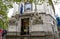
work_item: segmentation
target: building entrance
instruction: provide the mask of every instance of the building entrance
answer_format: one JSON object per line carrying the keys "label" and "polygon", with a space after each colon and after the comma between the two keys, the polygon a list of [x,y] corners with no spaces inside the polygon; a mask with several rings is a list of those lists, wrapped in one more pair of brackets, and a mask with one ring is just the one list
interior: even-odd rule
{"label": "building entrance", "polygon": [[25,19],[21,19],[21,35],[29,35],[29,18],[23,18]]}

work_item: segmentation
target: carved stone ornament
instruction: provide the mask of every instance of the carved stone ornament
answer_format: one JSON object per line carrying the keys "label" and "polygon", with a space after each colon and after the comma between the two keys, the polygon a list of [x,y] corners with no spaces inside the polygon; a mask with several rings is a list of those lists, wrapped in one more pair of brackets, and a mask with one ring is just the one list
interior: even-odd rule
{"label": "carved stone ornament", "polygon": [[32,24],[34,25],[39,24],[43,24],[43,19],[42,21],[40,17],[37,18],[33,19],[33,23]]}

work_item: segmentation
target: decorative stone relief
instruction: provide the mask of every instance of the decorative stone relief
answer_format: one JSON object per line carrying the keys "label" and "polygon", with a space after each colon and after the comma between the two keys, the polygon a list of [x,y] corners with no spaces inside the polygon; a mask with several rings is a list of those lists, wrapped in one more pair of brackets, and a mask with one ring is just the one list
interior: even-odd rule
{"label": "decorative stone relief", "polygon": [[38,24],[43,24],[43,19],[42,21],[41,16],[37,17],[36,19],[36,17],[34,18],[32,23],[33,25]]}

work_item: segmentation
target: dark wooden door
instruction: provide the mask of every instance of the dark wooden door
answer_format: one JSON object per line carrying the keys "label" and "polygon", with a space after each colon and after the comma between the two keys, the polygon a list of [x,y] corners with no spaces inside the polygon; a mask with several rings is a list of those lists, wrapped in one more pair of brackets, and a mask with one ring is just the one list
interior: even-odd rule
{"label": "dark wooden door", "polygon": [[23,18],[25,19],[21,19],[21,35],[29,35],[29,18]]}

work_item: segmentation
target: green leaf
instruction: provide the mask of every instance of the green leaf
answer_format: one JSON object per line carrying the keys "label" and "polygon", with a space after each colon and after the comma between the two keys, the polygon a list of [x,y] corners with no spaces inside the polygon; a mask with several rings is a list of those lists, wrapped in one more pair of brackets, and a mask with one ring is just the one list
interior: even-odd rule
{"label": "green leaf", "polygon": [[23,0],[13,0],[13,2],[21,2]]}
{"label": "green leaf", "polygon": [[52,0],[48,0],[49,4],[52,5]]}
{"label": "green leaf", "polygon": [[3,29],[3,22],[1,18],[0,21],[0,28]]}
{"label": "green leaf", "polygon": [[32,1],[34,0],[30,0],[30,3],[34,2]]}

